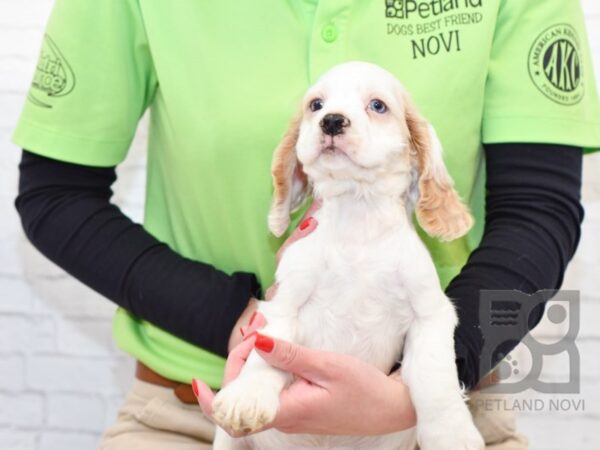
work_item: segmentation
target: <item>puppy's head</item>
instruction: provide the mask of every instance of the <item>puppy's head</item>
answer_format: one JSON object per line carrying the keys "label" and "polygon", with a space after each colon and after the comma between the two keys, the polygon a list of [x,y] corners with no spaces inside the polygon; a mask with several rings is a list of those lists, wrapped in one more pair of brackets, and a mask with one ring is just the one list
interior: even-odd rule
{"label": "puppy's head", "polygon": [[284,233],[289,224],[289,213],[300,207],[312,187],[322,197],[355,191],[394,195],[408,203],[413,203],[419,223],[426,232],[443,240],[450,240],[464,235],[472,225],[472,218],[456,192],[442,160],[440,143],[433,129],[419,114],[402,85],[393,75],[377,65],[363,62],[350,62],[336,66],[322,76],[305,94],[300,108],[275,152],[272,169],[274,184],[274,196],[269,218],[269,229],[278,236]]}

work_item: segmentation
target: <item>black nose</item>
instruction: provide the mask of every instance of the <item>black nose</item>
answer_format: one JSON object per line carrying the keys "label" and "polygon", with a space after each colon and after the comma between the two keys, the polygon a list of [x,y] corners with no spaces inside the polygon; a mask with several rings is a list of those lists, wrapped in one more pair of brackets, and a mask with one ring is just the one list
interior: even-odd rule
{"label": "black nose", "polygon": [[343,133],[343,128],[350,125],[350,120],[341,114],[333,113],[335,114],[326,114],[320,122],[320,126],[324,133],[333,136]]}

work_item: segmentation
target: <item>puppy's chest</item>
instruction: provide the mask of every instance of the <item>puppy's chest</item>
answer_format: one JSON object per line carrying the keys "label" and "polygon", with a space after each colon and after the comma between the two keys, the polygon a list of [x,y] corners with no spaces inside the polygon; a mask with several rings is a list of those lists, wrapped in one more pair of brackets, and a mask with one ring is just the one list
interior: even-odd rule
{"label": "puppy's chest", "polygon": [[306,242],[305,255],[299,255],[298,265],[310,265],[315,278],[312,291],[307,302],[301,307],[298,316],[298,342],[309,347],[354,355],[387,371],[399,355],[405,334],[412,319],[412,311],[399,272],[399,243],[393,236],[369,240],[359,237],[353,241],[343,237],[323,234],[310,242]]}

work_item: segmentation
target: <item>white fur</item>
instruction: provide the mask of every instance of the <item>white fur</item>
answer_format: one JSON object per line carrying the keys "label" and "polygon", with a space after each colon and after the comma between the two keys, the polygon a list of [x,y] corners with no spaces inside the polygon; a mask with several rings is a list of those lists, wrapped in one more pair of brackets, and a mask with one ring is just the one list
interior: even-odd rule
{"label": "white fur", "polygon": [[[414,168],[405,121],[402,86],[391,74],[372,64],[353,62],[334,67],[306,93],[299,138],[296,147],[297,155],[312,185],[314,196],[322,200],[322,207],[314,214],[319,224],[314,232],[290,246],[283,256],[276,273],[279,288],[273,301],[260,303],[259,309],[268,321],[263,333],[310,347],[349,354],[368,362],[387,373],[402,353],[402,377],[409,387],[418,418],[417,428],[376,437],[292,435],[270,430],[243,438],[232,438],[219,428],[214,446],[216,450],[251,449],[270,450],[310,448],[331,449],[414,449],[417,439],[422,450],[476,450],[484,448],[483,440],[473,424],[458,382],[454,357],[453,333],[457,320],[453,305],[444,294],[428,251],[416,234],[410,216],[412,210],[410,188],[415,185]],[[290,375],[268,365],[253,351],[239,377],[218,393],[213,404],[215,419],[231,427],[257,429],[272,420],[278,410],[278,394],[292,379]],[[345,133],[334,138],[335,152],[322,151],[330,143],[320,130],[319,122],[324,115],[332,112],[344,114],[351,122]],[[384,115],[368,110],[369,101],[374,98],[382,99],[390,109]],[[315,96],[324,99],[324,109],[312,113],[306,106]],[[439,144],[434,156],[437,164],[443,164]],[[431,128],[431,140],[439,142]]]}

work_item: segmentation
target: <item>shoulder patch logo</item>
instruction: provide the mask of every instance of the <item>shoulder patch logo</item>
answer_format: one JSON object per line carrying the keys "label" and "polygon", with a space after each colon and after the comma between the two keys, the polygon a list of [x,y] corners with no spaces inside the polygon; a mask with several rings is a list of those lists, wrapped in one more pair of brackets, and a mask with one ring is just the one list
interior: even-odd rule
{"label": "shoulder patch logo", "polygon": [[529,52],[528,59],[528,68],[530,77],[538,90],[551,100],[562,105],[573,105],[579,103],[584,95],[584,88],[580,40],[575,29],[570,24],[558,24],[544,30],[535,40]]}
{"label": "shoulder patch logo", "polygon": [[76,82],[75,75],[70,65],[54,41],[46,34],[44,37],[42,48],[29,94],[28,99],[37,106],[48,108],[53,106],[47,103],[52,98],[67,96],[75,87]]}

